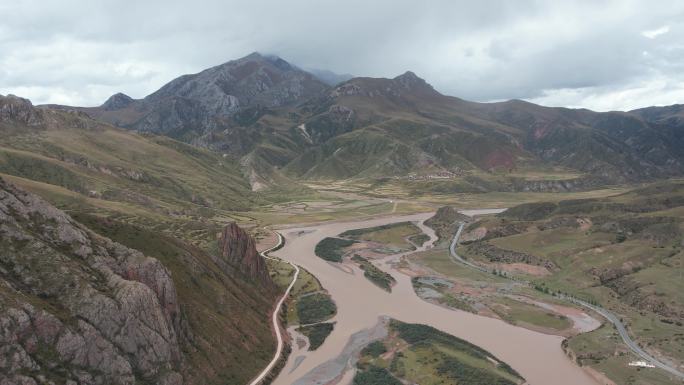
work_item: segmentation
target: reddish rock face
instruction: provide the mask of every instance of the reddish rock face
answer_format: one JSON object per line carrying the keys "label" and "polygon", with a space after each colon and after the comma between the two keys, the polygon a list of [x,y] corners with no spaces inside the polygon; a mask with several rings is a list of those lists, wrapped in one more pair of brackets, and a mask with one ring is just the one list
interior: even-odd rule
{"label": "reddish rock face", "polygon": [[268,273],[264,258],[257,252],[255,245],[255,240],[245,231],[236,224],[232,223],[225,227],[219,239],[219,244],[220,260],[216,262],[220,265],[228,264],[231,267],[240,271],[252,279],[261,283],[270,288],[274,285]]}

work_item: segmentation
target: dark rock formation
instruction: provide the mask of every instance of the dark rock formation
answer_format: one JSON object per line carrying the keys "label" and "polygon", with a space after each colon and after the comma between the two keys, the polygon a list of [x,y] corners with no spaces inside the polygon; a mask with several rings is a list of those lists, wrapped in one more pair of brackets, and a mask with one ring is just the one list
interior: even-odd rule
{"label": "dark rock formation", "polygon": [[220,255],[216,258],[216,263],[224,269],[229,271],[236,269],[249,277],[253,280],[256,280],[268,287],[273,287],[274,285],[269,275],[264,258],[257,251],[255,245],[255,240],[244,230],[233,222],[225,227],[219,239],[219,249]]}
{"label": "dark rock formation", "polygon": [[68,383],[89,384],[134,384],[139,382],[174,385],[184,382],[180,370],[182,360],[177,338],[180,314],[175,289],[168,270],[158,261],[93,233],[38,197],[19,190],[0,178],[0,384]]}

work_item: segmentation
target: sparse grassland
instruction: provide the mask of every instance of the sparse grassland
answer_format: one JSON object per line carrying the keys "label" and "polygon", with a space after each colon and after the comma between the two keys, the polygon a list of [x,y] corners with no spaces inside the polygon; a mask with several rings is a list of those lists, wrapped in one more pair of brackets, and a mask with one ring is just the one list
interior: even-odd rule
{"label": "sparse grassland", "polygon": [[407,241],[407,238],[420,235],[422,232],[416,225],[411,222],[400,222],[369,228],[349,230],[339,236],[356,240],[373,242],[382,244],[389,248],[399,251],[406,251],[416,249],[411,243]]}
{"label": "sparse grassland", "polygon": [[[442,184],[446,186],[454,181],[432,182],[410,182],[391,179],[386,179],[380,182],[376,180],[361,180],[355,179],[330,181],[324,184],[311,181],[306,182],[307,187],[320,192],[351,195],[356,199],[363,199],[369,197],[374,197],[386,200],[391,199],[399,203],[397,211],[404,213],[429,211],[445,205],[452,205],[462,208],[499,208],[512,207],[525,202],[558,201],[575,199],[598,198],[618,195],[630,190],[634,186],[615,186],[598,188],[594,190],[570,192],[503,192],[499,191],[487,192],[477,191],[473,192],[443,191],[438,187],[434,190],[433,186]],[[549,180],[556,179],[560,174],[552,172],[543,174],[548,176]],[[542,173],[533,177],[537,179],[542,178]]]}
{"label": "sparse grassland", "polygon": [[383,289],[387,291],[391,292],[391,287],[396,281],[391,275],[383,271],[378,268],[365,258],[355,254],[352,258],[352,261],[356,262],[359,266],[364,272],[364,276],[373,283]]}
{"label": "sparse grassland", "polygon": [[355,384],[388,384],[417,383],[428,385],[460,383],[469,384],[507,385],[520,384],[524,381],[518,373],[486,351],[465,341],[425,325],[403,323],[392,319],[389,324],[389,336],[383,340],[374,342],[363,349],[357,365],[359,370],[355,378]]}
{"label": "sparse grassland", "polygon": [[427,234],[421,233],[422,234],[413,235],[408,237],[408,240],[417,246],[420,247],[426,242],[430,240],[430,238]]}
{"label": "sparse grassland", "polygon": [[[286,262],[275,259],[267,259],[266,261],[268,268],[270,276],[274,283],[279,287],[281,291],[285,290],[292,280],[295,271],[293,267]],[[301,281],[299,277],[295,285]],[[300,271],[300,276],[302,275],[302,271]],[[292,292],[294,294],[294,286]]]}
{"label": "sparse grassland", "polygon": [[[626,325],[632,338],[649,353],[676,366],[684,363],[684,317],[684,282],[682,275],[684,264],[684,252],[682,248],[684,236],[684,184],[680,181],[667,181],[616,196],[603,198],[526,204],[514,208],[493,219],[483,220],[469,227],[469,230],[486,228],[488,237],[478,242],[492,244],[500,250],[523,253],[551,261],[556,266],[548,274],[524,277],[546,290],[566,292],[597,303],[618,315]],[[677,383],[660,370],[627,368],[626,363],[636,358],[624,345],[612,328],[606,326],[596,331],[570,338],[568,347],[580,362],[605,373],[617,383],[642,384]],[[558,320],[536,316],[528,311],[518,314],[510,310],[501,318],[510,317],[523,322],[540,324]],[[491,256],[471,254],[471,245],[459,248],[459,253],[483,264],[489,264]]]}
{"label": "sparse grassland", "polygon": [[[408,214],[420,212],[428,212],[434,209],[428,204],[417,204],[400,202],[395,205],[383,199],[360,196],[356,199],[340,198],[327,192],[323,192],[316,195],[317,200],[312,202],[311,197],[289,202],[283,205],[278,204],[260,207],[246,214],[263,225],[277,224],[314,223],[330,221],[356,219],[391,214]],[[280,199],[288,199],[290,195],[280,196]]]}
{"label": "sparse grassland", "polygon": [[[617,384],[642,385],[671,385],[681,383],[670,377],[663,371],[654,369],[630,367],[628,363],[636,359],[632,353],[625,347],[617,332],[610,324],[605,324],[597,330],[574,337],[563,344],[580,365],[589,366],[604,374]],[[680,336],[680,345],[682,340]]]}
{"label": "sparse grassland", "polygon": [[448,254],[448,249],[436,248],[409,257],[411,261],[422,268],[428,268],[435,275],[413,277],[412,282],[417,293],[423,298],[452,308],[500,318],[509,323],[530,329],[554,334],[571,335],[573,323],[561,313],[553,311],[525,299],[533,298],[548,304],[559,303],[552,296],[536,291],[520,282],[513,282],[503,276],[478,271],[452,261]]}
{"label": "sparse grassland", "polygon": [[434,248],[411,256],[411,259],[425,266],[438,273],[451,278],[462,279],[467,279],[479,281],[492,284],[502,283],[506,282],[505,278],[475,270],[454,262],[449,255],[448,249],[444,248]]}
{"label": "sparse grassland", "polygon": [[564,316],[548,311],[536,306],[509,298],[504,297],[498,300],[491,308],[502,318],[513,324],[526,324],[547,329],[562,331],[572,326],[572,323]]}

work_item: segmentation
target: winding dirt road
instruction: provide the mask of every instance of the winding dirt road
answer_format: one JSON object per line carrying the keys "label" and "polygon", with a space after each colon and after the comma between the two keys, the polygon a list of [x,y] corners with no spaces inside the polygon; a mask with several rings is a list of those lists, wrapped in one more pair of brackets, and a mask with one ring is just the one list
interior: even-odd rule
{"label": "winding dirt road", "polygon": [[[409,277],[392,269],[388,262],[377,262],[377,266],[391,274],[398,281],[390,294],[365,279],[360,269],[353,267],[351,272],[341,269],[338,265],[326,262],[314,255],[314,247],[323,238],[336,235],[347,230],[404,221],[417,221],[431,238],[430,245],[436,238],[433,231],[421,223],[433,214],[421,214],[389,217],[351,222],[330,223],[315,226],[285,229],[283,233],[287,240],[286,246],[273,253],[278,257],[304,267],[318,278],[336,302],[338,309],[335,328],[323,345],[314,352],[300,352],[290,356],[286,365],[272,384],[277,385],[289,385],[303,383],[298,380],[316,368],[338,357],[353,334],[376,325],[380,317],[387,316],[405,322],[427,324],[482,347],[513,367],[532,385],[597,385],[596,381],[567,357],[561,349],[562,337],[544,334],[507,324],[502,321],[456,310],[447,309],[424,301],[415,294]],[[348,367],[346,373],[339,373],[338,377],[348,381],[352,368]],[[387,257],[393,260],[399,259],[401,255]],[[476,210],[465,214],[478,214]]]}
{"label": "winding dirt road", "polygon": [[[282,353],[284,344],[282,332],[278,317],[283,304],[288,297],[291,290],[295,284],[299,274],[300,270],[296,265],[286,261],[288,263],[294,267],[295,273],[291,282],[288,286],[285,292],[279,300],[272,315],[272,327],[276,334],[277,342],[277,348],[273,358],[267,366],[249,385],[259,385],[270,372],[277,363]],[[265,259],[276,259],[266,255],[271,251],[280,247],[283,241],[281,234],[277,233],[278,241],[276,245],[260,253]]]}

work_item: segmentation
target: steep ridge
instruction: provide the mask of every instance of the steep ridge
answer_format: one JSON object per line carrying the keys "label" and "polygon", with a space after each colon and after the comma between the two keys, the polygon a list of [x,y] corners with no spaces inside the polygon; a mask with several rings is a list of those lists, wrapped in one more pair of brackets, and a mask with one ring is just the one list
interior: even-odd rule
{"label": "steep ridge", "polygon": [[122,94],[116,94],[99,107],[81,109],[92,116],[116,125],[138,131],[162,134],[181,140],[226,152],[243,155],[260,142],[258,134],[238,129],[246,124],[253,123],[271,109],[292,106],[325,90],[329,87],[312,75],[275,56],[265,56],[255,52],[245,57],[222,64],[192,75],[183,75],[141,100],[133,100]]}
{"label": "steep ridge", "polygon": [[15,96],[10,94],[5,97],[0,95],[0,122],[9,122],[11,121],[25,124],[31,126],[41,125],[44,121],[43,113],[33,108],[32,104],[29,100]]}
{"label": "steep ridge", "polygon": [[[207,384],[244,383],[269,361],[273,346],[273,339],[268,322],[268,315],[276,294],[261,257],[249,254],[255,241],[242,230],[232,225],[223,241],[237,246],[224,264],[216,264],[213,257],[198,249],[166,236],[119,222],[88,215],[77,215],[78,220],[100,233],[123,243],[118,243],[97,234],[37,197],[22,191],[0,179],[0,320],[3,326],[0,341],[3,349],[0,353],[0,383],[33,384],[46,382],[42,378],[59,383],[74,381],[84,384]],[[245,269],[267,279],[255,281],[245,273]]]}
{"label": "steep ridge", "polygon": [[[482,117],[523,130],[523,135],[518,138],[525,148],[544,161],[565,166],[609,179],[620,180],[630,180],[676,174],[682,172],[682,152],[678,145],[681,141],[682,130],[671,123],[667,129],[641,116],[640,111],[599,113],[583,109],[549,108],[518,100],[500,103],[481,104],[468,110]],[[656,111],[661,108],[653,107]]]}
{"label": "steep ridge", "polygon": [[[305,125],[308,136],[328,141],[304,154],[287,166],[294,175],[307,178],[326,178],[341,170],[341,177],[392,175],[401,176],[411,172],[423,172],[467,170],[477,177],[495,172],[506,175],[506,171],[541,169],[548,165],[576,171],[603,183],[618,183],[680,175],[684,169],[684,159],[680,144],[682,140],[681,118],[647,120],[640,111],[599,113],[591,111],[544,107],[521,101],[494,103],[476,103],[442,95],[413,73],[409,72],[393,79],[356,78],[337,86],[318,105],[334,108],[311,117]],[[353,149],[360,142],[379,142],[374,148],[384,150],[375,158],[366,158],[353,165],[345,164],[347,152],[359,156]],[[344,125],[329,117],[330,111],[342,111],[349,117]],[[518,187],[515,181],[508,181],[514,189]],[[586,185],[587,181],[573,181],[579,185]],[[328,124],[315,124],[322,120]]]}
{"label": "steep ridge", "polygon": [[[481,122],[459,116],[453,112],[461,100],[442,95],[426,82],[411,71],[391,79],[356,78],[337,86],[321,101],[314,101],[321,105],[328,105],[327,110],[312,116],[304,125],[312,138],[321,138],[322,145],[312,148],[289,164],[286,170],[296,176],[305,178],[403,176],[416,171],[427,172],[452,171],[461,169],[486,170],[511,167],[517,162],[523,162],[532,156],[516,146],[510,134],[496,127],[487,127]],[[337,118],[339,111],[345,111],[344,120]],[[313,111],[323,108],[309,107]]]}

